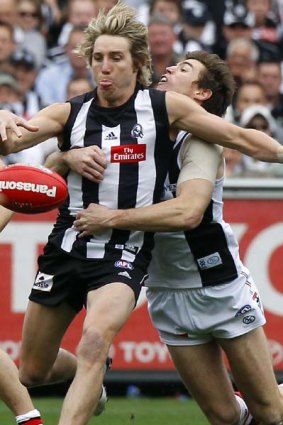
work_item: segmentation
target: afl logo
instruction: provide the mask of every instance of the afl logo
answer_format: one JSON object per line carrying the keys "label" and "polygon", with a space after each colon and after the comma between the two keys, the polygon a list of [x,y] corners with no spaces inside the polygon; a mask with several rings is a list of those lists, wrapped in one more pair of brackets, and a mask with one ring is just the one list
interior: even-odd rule
{"label": "afl logo", "polygon": [[118,268],[122,268],[126,269],[133,270],[133,268],[134,268],[132,264],[126,261],[122,260],[119,260],[115,262],[114,266]]}
{"label": "afl logo", "polygon": [[254,322],[255,320],[255,316],[247,316],[243,318],[243,323],[245,324],[249,324]]}
{"label": "afl logo", "polygon": [[143,132],[142,126],[139,124],[135,124],[135,125],[131,131],[131,137],[134,138],[143,138],[144,135]]}

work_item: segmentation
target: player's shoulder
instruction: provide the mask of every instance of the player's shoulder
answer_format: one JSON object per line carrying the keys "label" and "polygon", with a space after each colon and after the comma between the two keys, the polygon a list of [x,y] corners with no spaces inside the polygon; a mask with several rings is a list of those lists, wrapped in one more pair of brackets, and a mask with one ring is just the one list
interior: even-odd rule
{"label": "player's shoulder", "polygon": [[80,95],[74,97],[68,100],[67,103],[74,104],[80,104],[85,103],[91,100],[95,97],[95,91],[93,90],[88,92],[87,92]]}
{"label": "player's shoulder", "polygon": [[32,121],[37,122],[37,118],[42,118],[40,119],[48,118],[59,123],[64,124],[68,118],[71,109],[70,104],[68,104],[64,102],[65,103],[54,103],[44,108],[35,115],[31,120]]}

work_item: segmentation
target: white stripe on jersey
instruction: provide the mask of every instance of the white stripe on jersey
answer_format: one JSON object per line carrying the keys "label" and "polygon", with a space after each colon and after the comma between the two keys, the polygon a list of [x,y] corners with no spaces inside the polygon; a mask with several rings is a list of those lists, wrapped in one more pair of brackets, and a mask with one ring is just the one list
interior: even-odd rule
{"label": "white stripe on jersey", "polygon": [[[82,177],[74,172],[70,171],[67,178],[69,193],[70,202],[69,203],[69,210],[71,215],[74,216],[81,210],[82,202],[82,192],[81,188],[82,182]],[[71,137],[72,143],[72,148],[80,148],[84,146],[84,139],[82,136],[86,130],[86,125],[87,113],[90,106],[92,100],[91,100],[83,104],[76,118],[74,125],[72,129]]]}
{"label": "white stripe on jersey", "polygon": [[71,252],[73,244],[74,243],[79,232],[77,231],[72,227],[72,228],[67,229],[64,235],[61,246],[62,249],[67,252]]}
{"label": "white stripe on jersey", "polygon": [[96,258],[100,259],[104,258],[105,252],[105,240],[109,240],[111,236],[112,230],[106,230],[108,231],[104,231],[104,233],[100,235],[94,235],[86,245],[87,247],[87,258]]}
{"label": "white stripe on jersey", "polygon": [[[136,207],[143,207],[152,204],[156,175],[156,169],[154,155],[155,143],[148,143],[146,155],[147,155],[146,161],[139,162],[139,183],[137,193],[137,202]],[[135,100],[135,107],[137,115],[137,122],[141,125],[144,130],[144,135],[150,139],[155,140],[156,136],[155,126],[149,125],[149,123],[154,122],[154,117],[152,108],[148,108],[145,113],[144,105],[150,103],[151,103],[149,92],[145,90],[139,92]],[[143,138],[138,140],[139,143],[144,143]],[[151,175],[151,179],[149,182],[147,177]],[[143,196],[147,193],[147,197]]]}
{"label": "white stripe on jersey", "polygon": [[[106,156],[107,165],[107,169],[104,174],[103,183],[99,183],[99,198],[104,206],[111,208],[118,205],[118,197],[120,166],[119,162],[115,163],[111,162],[111,147],[120,145],[120,138],[121,130],[120,125],[113,127],[108,127],[104,125],[102,127],[102,143],[101,147],[103,151]],[[108,135],[113,135],[111,140],[107,140]]]}
{"label": "white stripe on jersey", "polygon": [[[155,144],[148,142],[146,155],[147,155],[146,161],[139,162],[139,182],[137,192],[137,200],[136,207],[138,208],[153,204],[153,196],[156,178],[156,168],[154,154]],[[144,108],[144,104],[152,104],[148,90],[144,90],[139,92],[135,100],[135,108],[137,116],[137,122],[141,125],[144,130],[144,136],[149,137],[149,139],[155,140],[156,136],[155,126],[149,124],[155,121],[152,108]],[[144,233],[139,231],[132,231],[128,243],[130,245],[137,246],[141,246],[144,238]],[[144,143],[143,138],[138,140],[139,143]],[[148,176],[151,176],[151,181],[148,180]]]}
{"label": "white stripe on jersey", "polygon": [[81,135],[84,135],[86,130],[86,124],[88,109],[90,108],[92,101],[92,99],[87,102],[83,104],[76,118],[74,125],[72,129],[71,140],[72,138],[72,148],[77,147],[83,147],[84,145],[84,137]]}

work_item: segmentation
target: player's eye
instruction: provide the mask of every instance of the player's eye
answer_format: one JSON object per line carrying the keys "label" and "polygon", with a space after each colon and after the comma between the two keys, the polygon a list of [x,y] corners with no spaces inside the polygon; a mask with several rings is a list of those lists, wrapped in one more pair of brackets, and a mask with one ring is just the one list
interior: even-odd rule
{"label": "player's eye", "polygon": [[93,60],[98,61],[96,62],[102,61],[102,56],[97,54],[94,54],[93,56]]}
{"label": "player's eye", "polygon": [[114,55],[113,58],[114,61],[120,61],[122,59],[121,55]]}

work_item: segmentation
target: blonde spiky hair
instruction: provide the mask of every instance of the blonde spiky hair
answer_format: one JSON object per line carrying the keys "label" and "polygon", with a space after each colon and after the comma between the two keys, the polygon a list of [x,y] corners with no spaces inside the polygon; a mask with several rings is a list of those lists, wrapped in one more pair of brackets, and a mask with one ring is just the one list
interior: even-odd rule
{"label": "blonde spiky hair", "polygon": [[116,5],[107,12],[103,9],[99,11],[97,17],[93,18],[89,24],[85,32],[86,35],[85,40],[80,47],[80,52],[91,66],[94,44],[98,37],[102,35],[110,35],[124,37],[128,39],[130,43],[130,52],[132,56],[134,65],[138,72],[137,77],[137,81],[145,86],[149,86],[151,82],[151,60],[148,47],[147,31],[147,27],[137,19],[135,9],[128,6],[119,0]]}

